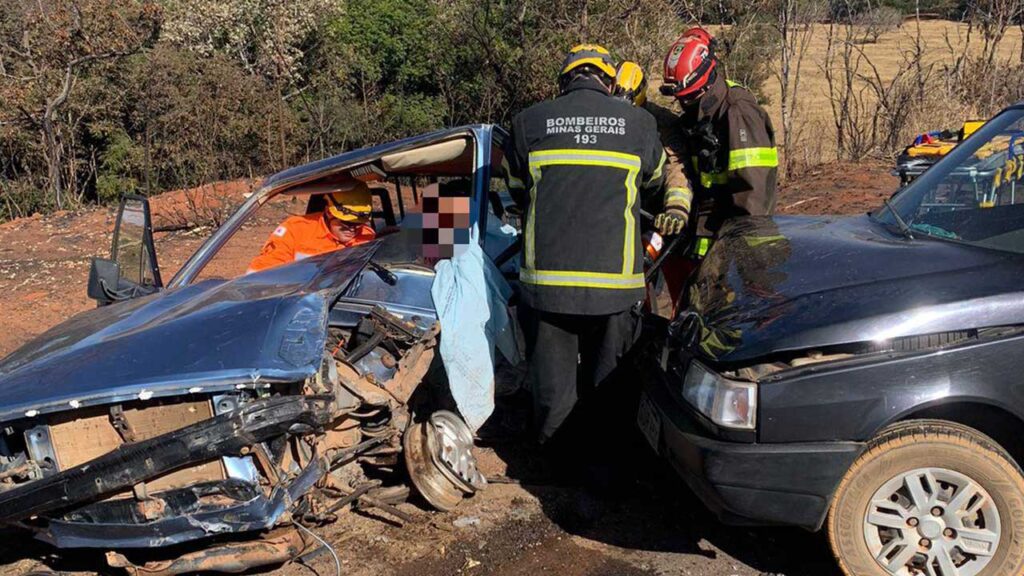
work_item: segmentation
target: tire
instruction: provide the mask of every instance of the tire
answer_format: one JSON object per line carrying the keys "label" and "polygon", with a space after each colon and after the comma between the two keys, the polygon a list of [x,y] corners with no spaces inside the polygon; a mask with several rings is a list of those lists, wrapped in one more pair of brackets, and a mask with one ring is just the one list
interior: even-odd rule
{"label": "tire", "polygon": [[[1019,576],[1024,574],[1024,477],[1012,458],[990,438],[971,428],[946,421],[919,420],[900,423],[881,432],[846,473],[834,495],[827,523],[829,541],[840,567],[846,576],[955,576]],[[876,559],[877,554],[890,564],[889,569]],[[924,563],[930,564],[931,572],[924,571]]]}

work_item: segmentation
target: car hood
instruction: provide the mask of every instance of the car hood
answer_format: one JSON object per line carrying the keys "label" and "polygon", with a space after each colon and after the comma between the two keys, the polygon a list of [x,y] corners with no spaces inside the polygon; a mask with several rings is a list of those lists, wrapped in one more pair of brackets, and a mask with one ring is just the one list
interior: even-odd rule
{"label": "car hood", "polygon": [[0,421],[83,406],[187,393],[204,393],[234,389],[266,387],[272,383],[300,381],[318,371],[324,350],[329,304],[361,270],[380,244],[376,242],[349,249],[330,253],[231,280],[210,280],[82,313],[44,333],[0,361]]}
{"label": "car hood", "polygon": [[850,217],[753,217],[737,219],[724,226],[689,290],[690,307],[684,322],[688,339],[699,346],[702,356],[722,362],[745,362],[774,353],[795,350],[1024,322],[1024,285],[1020,280],[1024,267],[1023,256],[918,236],[914,241],[897,236],[866,216]]}

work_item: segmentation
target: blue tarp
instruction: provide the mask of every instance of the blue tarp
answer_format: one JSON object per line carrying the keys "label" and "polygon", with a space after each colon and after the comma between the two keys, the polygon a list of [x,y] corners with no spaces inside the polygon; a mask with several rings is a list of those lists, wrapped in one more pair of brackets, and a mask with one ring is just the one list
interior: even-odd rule
{"label": "blue tarp", "polygon": [[431,292],[441,327],[440,352],[457,407],[468,425],[475,432],[493,412],[495,385],[495,347],[513,364],[519,364],[521,358],[508,305],[512,291],[500,272],[480,247],[475,231],[466,250],[453,258],[437,263]]}

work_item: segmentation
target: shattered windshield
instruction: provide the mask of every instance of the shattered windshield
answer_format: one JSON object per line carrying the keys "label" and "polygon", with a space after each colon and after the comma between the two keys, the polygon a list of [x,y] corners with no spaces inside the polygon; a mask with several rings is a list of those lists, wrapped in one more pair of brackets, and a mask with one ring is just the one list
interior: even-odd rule
{"label": "shattered windshield", "polygon": [[[914,235],[966,243],[989,248],[1024,253],[1024,130],[1024,110],[1011,109],[995,117],[919,178],[896,195],[891,203]],[[875,219],[894,228],[901,227],[893,212],[883,208],[873,214]]]}

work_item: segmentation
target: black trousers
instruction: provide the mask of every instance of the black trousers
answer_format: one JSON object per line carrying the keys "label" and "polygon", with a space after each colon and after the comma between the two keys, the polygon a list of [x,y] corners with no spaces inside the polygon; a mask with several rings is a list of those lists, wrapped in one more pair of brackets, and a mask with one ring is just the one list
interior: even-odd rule
{"label": "black trousers", "polygon": [[528,356],[530,360],[528,379],[533,395],[534,421],[540,443],[544,443],[552,437],[570,414],[579,397],[597,386],[611,375],[621,359],[635,342],[639,334],[639,313],[631,309],[609,315],[570,315],[526,309],[524,322]]}

